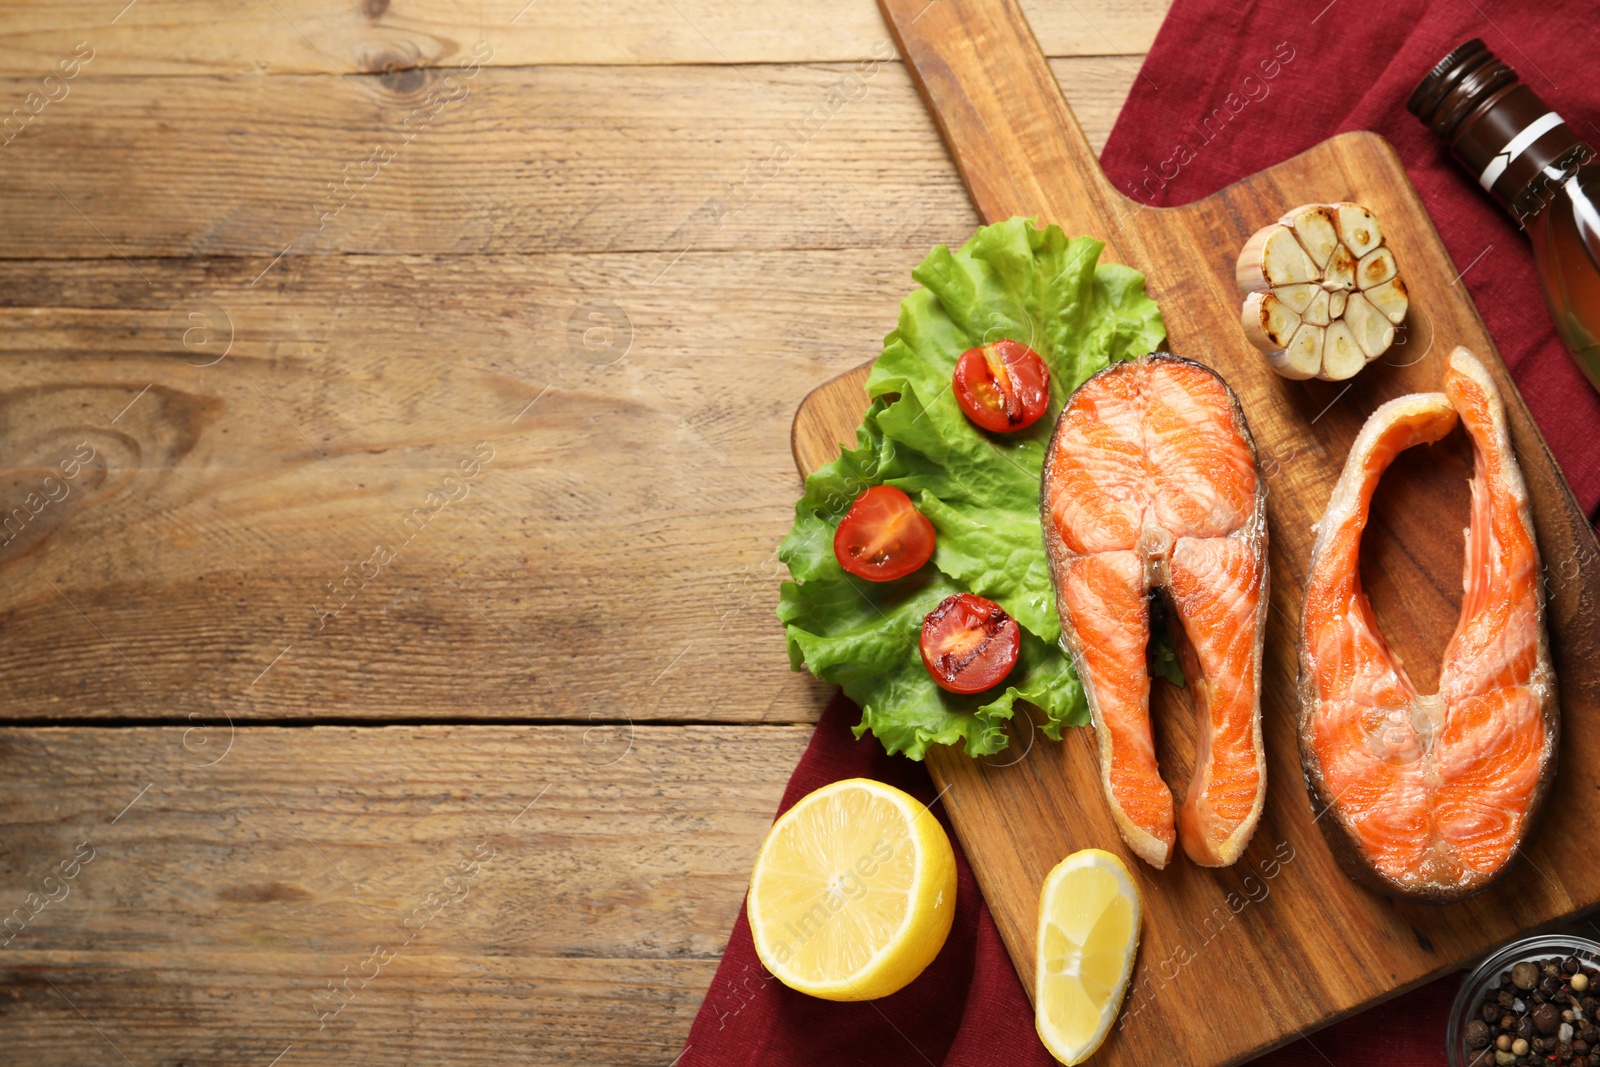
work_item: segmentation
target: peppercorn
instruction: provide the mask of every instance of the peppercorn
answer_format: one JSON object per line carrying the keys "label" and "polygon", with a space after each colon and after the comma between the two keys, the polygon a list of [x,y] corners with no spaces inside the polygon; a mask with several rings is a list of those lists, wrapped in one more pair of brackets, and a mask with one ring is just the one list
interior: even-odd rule
{"label": "peppercorn", "polygon": [[1593,969],[1585,970],[1588,963],[1573,956],[1555,956],[1520,961],[1492,978],[1461,1034],[1468,1067],[1570,1065],[1574,1067],[1600,1067],[1600,1003],[1590,993],[1600,995],[1600,960]]}

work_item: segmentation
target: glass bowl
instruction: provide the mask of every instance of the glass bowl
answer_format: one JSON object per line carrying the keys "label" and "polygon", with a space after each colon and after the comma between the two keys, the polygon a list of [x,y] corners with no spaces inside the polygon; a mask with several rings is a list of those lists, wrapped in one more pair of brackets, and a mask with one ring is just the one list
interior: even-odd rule
{"label": "glass bowl", "polygon": [[[1480,1003],[1484,998],[1497,996],[1504,979],[1506,988],[1524,1007],[1522,1012],[1506,1008],[1506,1013],[1515,1016],[1530,1015],[1534,1007],[1530,991],[1525,993],[1511,984],[1507,976],[1514,965],[1523,962],[1539,963],[1552,958],[1576,957],[1590,982],[1589,989],[1579,995],[1600,998],[1600,943],[1567,934],[1553,934],[1526,938],[1511,943],[1484,959],[1463,982],[1450,1013],[1446,1035],[1448,1064],[1452,1067],[1483,1067],[1496,1064],[1494,1043],[1484,1050],[1468,1049],[1466,1040],[1468,1023],[1481,1018]],[[1547,1064],[1546,1054],[1530,1053],[1516,1062]],[[1585,1021],[1600,1013],[1586,1013],[1574,1026],[1574,1037],[1580,1033]],[[1574,1056],[1569,1064],[1587,1064],[1589,1059]],[[1497,1024],[1490,1024],[1493,1031],[1498,1032]],[[1559,1008],[1566,1009],[1571,1006],[1563,1003]]]}

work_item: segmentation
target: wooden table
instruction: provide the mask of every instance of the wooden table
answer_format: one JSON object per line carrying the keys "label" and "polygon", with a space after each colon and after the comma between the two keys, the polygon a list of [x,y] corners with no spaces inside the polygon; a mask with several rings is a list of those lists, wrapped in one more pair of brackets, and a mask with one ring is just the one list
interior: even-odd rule
{"label": "wooden table", "polygon": [[[740,905],[749,864],[828,690],[788,667],[773,610],[797,482],[788,445],[789,416],[808,389],[875,353],[928,246],[965,239],[977,218],[870,0],[614,0],[344,0],[16,0],[0,7],[0,347],[0,667],[7,723],[0,730],[0,1059],[27,1064],[392,1062],[668,1065],[679,1052]],[[1102,145],[1167,5],[1165,0],[1036,1],[1028,13],[1092,142]]]}

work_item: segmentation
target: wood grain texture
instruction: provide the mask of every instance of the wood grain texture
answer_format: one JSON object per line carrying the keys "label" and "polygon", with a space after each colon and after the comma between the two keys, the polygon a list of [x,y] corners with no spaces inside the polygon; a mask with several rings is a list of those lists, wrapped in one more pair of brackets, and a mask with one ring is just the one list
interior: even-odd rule
{"label": "wood grain texture", "polygon": [[[324,76],[82,79],[0,148],[0,197],[17,208],[0,231],[0,259],[229,255],[296,258],[310,253],[429,254],[639,253],[642,285],[685,252],[852,247],[871,257],[882,247],[958,240],[977,220],[903,64],[884,63],[862,72],[855,65],[629,69],[624,89],[614,68],[487,69],[447,86],[445,72],[420,70],[345,79]],[[1053,69],[1078,100],[1093,145],[1103,144],[1134,76],[1138,57],[1059,59]],[[0,101],[25,98],[37,78],[0,78]],[[425,101],[434,93],[459,97],[430,114]],[[98,164],[103,152],[116,156],[116,168]]]}
{"label": "wood grain texture", "polygon": [[[315,73],[357,73],[457,63],[480,40],[492,46],[496,65],[577,64],[627,65],[801,63],[855,61],[873,56],[889,40],[884,21],[875,6],[855,0],[813,0],[807,3],[750,4],[741,0],[614,0],[604,3],[569,0],[360,0],[331,5],[308,0],[137,0],[118,15],[127,0],[16,0],[0,12],[0,69],[45,72],[80,39],[91,43],[96,54],[81,76]],[[1168,7],[1168,0],[1081,0],[1068,4],[1031,0],[1025,6],[1051,56],[1139,54],[1147,49]]]}
{"label": "wood grain texture", "polygon": [[[774,609],[782,570],[773,553],[792,521],[793,490],[786,424],[796,398],[876,349],[921,248],[885,248],[867,262],[851,251],[688,255],[654,285],[638,256],[288,257],[252,286],[269,259],[236,259],[45,261],[0,263],[0,419],[7,449],[0,512],[13,521],[0,548],[3,715],[22,718],[347,717],[581,719],[592,711],[637,719],[813,721],[827,688],[789,670]],[[428,496],[483,441],[494,453],[459,499],[433,510]],[[619,316],[612,348],[586,348],[587,305]],[[96,457],[77,478],[62,483],[58,465],[86,441]],[[368,562],[380,542],[396,557],[381,566]],[[64,499],[44,500],[51,472]]]}
{"label": "wood grain texture", "polygon": [[[1191,206],[1143,210],[1106,183],[1014,5],[944,2],[913,24],[919,3],[884,0],[980,212],[989,221],[1026,213],[1107,239],[1114,257],[1142,269],[1168,323],[1170,349],[1219,369],[1242,399],[1269,482],[1272,588],[1263,682],[1269,789],[1265,815],[1244,858],[1235,867],[1209,871],[1184,861],[1154,872],[1123,847],[1101,797],[1092,735],[1077,729],[1060,745],[1019,734],[1020,760],[1004,768],[941,749],[928,759],[1018,971],[1031,976],[1038,889],[1048,868],[1069,852],[1089,846],[1117,849],[1139,875],[1146,911],[1140,954],[1125,1015],[1096,1063],[1148,1063],[1182,1047],[1187,1063],[1235,1063],[1448,970],[1521,931],[1548,926],[1600,901],[1600,859],[1588,845],[1594,826],[1558,798],[1590,796],[1600,785],[1600,668],[1589,653],[1600,641],[1600,579],[1595,542],[1464,291],[1453,285],[1457,274],[1393,151],[1375,134],[1345,134]],[[1458,343],[1482,355],[1504,391],[1514,440],[1530,490],[1547,579],[1551,634],[1562,691],[1564,734],[1554,804],[1515,868],[1495,887],[1468,902],[1442,907],[1386,900],[1348,881],[1324,845],[1301,779],[1295,737],[1298,615],[1315,523],[1365,416],[1390,397],[1439,387],[1445,356]],[[1349,199],[1375,209],[1414,297],[1404,345],[1345,385],[1279,379],[1241,334],[1232,268],[1236,251],[1254,230],[1296,203]],[[1436,447],[1408,452],[1384,478],[1364,540],[1362,577],[1391,645],[1426,687],[1458,617],[1471,447],[1459,431]],[[863,368],[812,394],[796,422],[794,449],[803,471],[834,451],[865,408]],[[1169,781],[1186,782],[1195,755],[1192,716],[1182,692],[1160,685],[1152,701],[1161,763]]]}
{"label": "wood grain texture", "polygon": [[482,955],[473,947],[461,954],[423,949],[399,956],[327,1028],[319,1030],[309,988],[360,964],[373,945],[347,957],[268,952],[253,942],[220,951],[195,946],[157,954],[105,952],[25,953],[0,965],[0,1018],[6,1019],[9,1062],[49,1067],[91,1064],[247,1064],[289,1067],[374,1062],[380,1054],[409,1065],[457,1067],[462,1064],[546,1067],[664,1067],[676,1056],[704,998],[734,1020],[763,980],[758,974],[710,990],[718,963],[709,959],[600,959]]}
{"label": "wood grain texture", "polygon": [[[750,863],[810,732],[806,727],[638,727],[600,724],[579,727],[165,728],[0,729],[5,774],[0,823],[0,978],[9,1062],[43,1065],[122,1062],[108,1042],[134,1063],[267,1062],[292,1043],[286,1063],[366,1062],[374,1045],[406,1063],[664,1064],[682,1042],[743,897]],[[336,1014],[326,986],[358,974]],[[721,1010],[738,1010],[738,990],[711,990]],[[367,963],[380,943],[393,958]]]}

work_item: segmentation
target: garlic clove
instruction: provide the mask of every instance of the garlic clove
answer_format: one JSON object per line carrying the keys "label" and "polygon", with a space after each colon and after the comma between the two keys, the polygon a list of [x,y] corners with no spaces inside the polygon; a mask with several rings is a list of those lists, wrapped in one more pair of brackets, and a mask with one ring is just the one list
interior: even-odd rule
{"label": "garlic clove", "polygon": [[1286,346],[1300,324],[1300,318],[1272,293],[1253,293],[1247,297],[1242,310],[1241,321],[1248,339],[1264,351],[1280,350]]}
{"label": "garlic clove", "polygon": [[1343,318],[1350,329],[1362,351],[1369,360],[1380,355],[1392,344],[1395,334],[1395,328],[1385,315],[1376,308],[1360,293],[1350,294]]}
{"label": "garlic clove", "polygon": [[1388,281],[1395,276],[1397,269],[1392,251],[1386,246],[1380,246],[1360,258],[1355,271],[1358,287],[1363,290],[1369,289]]}
{"label": "garlic clove", "polygon": [[1333,322],[1325,332],[1323,351],[1323,366],[1319,377],[1326,380],[1339,381],[1350,378],[1362,369],[1368,360],[1348,325],[1341,319]]}
{"label": "garlic clove", "polygon": [[1279,220],[1293,229],[1303,248],[1318,268],[1324,267],[1338,242],[1333,214],[1327,205],[1313,204],[1296,208]]}
{"label": "garlic clove", "polygon": [[1295,380],[1314,378],[1321,368],[1324,328],[1307,323],[1301,325],[1284,349],[1267,353],[1268,362],[1280,376]]}
{"label": "garlic clove", "polygon": [[1262,231],[1253,237],[1242,252],[1236,268],[1236,277],[1242,289],[1248,292],[1261,291],[1278,286],[1316,281],[1319,273],[1318,269],[1297,241],[1292,231],[1283,226],[1274,226]]}
{"label": "garlic clove", "polygon": [[1340,241],[1358,260],[1383,243],[1377,219],[1366,208],[1359,204],[1344,202],[1336,206],[1335,219]]}
{"label": "garlic clove", "polygon": [[1317,283],[1301,283],[1282,286],[1273,291],[1280,300],[1292,310],[1298,314],[1303,314],[1314,298],[1322,291]]}
{"label": "garlic clove", "polygon": [[1397,276],[1381,284],[1365,291],[1364,297],[1393,323],[1397,325],[1405,318],[1409,303],[1408,292],[1401,278]]}

